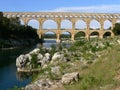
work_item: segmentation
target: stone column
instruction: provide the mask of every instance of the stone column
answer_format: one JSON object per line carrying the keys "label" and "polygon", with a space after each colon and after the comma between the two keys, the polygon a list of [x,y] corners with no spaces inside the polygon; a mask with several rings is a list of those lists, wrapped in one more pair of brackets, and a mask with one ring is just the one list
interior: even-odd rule
{"label": "stone column", "polygon": [[101,20],[100,23],[101,25],[99,33],[99,39],[103,39],[104,29],[104,20]]}
{"label": "stone column", "polygon": [[111,37],[114,37],[114,33],[112,31],[111,33]]}
{"label": "stone column", "polygon": [[71,41],[74,41],[74,34],[71,34]]}
{"label": "stone column", "polygon": [[88,41],[90,37],[90,20],[88,18],[86,21],[86,27],[87,25],[86,32],[86,36],[85,36]]}
{"label": "stone column", "polygon": [[115,26],[116,20],[114,18],[112,21],[112,25],[111,30],[113,30]]}
{"label": "stone column", "polygon": [[89,39],[89,34],[87,34],[89,33],[85,34],[85,37],[88,41]]}
{"label": "stone column", "polygon": [[42,28],[43,23],[42,19],[39,19],[39,28],[37,32],[38,33],[40,40],[42,37],[42,33],[43,35]]}
{"label": "stone column", "polygon": [[101,31],[99,34],[99,39],[103,39],[103,33]]}
{"label": "stone column", "polygon": [[56,32],[57,38],[57,40],[56,40],[59,44],[60,40],[60,34],[61,24],[61,20],[60,19],[56,19],[58,20],[56,21],[58,26],[57,29],[57,34]]}
{"label": "stone column", "polygon": [[25,18],[23,19],[22,19],[24,23],[25,26],[29,25],[28,24],[29,19]]}
{"label": "stone column", "polygon": [[75,32],[75,22],[76,22],[74,18],[73,17],[71,21],[72,23],[72,29],[71,36],[71,40],[74,41],[74,38],[75,34],[74,36]]}

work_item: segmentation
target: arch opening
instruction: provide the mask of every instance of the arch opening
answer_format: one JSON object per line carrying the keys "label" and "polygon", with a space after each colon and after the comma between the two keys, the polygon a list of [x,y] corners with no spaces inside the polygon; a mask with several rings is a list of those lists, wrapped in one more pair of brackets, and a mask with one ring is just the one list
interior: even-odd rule
{"label": "arch opening", "polygon": [[43,29],[57,29],[58,25],[57,24],[54,20],[48,20],[44,21],[42,28],[43,26]]}
{"label": "arch opening", "polygon": [[60,34],[60,40],[70,40],[71,38],[71,33],[69,32],[64,32]]}
{"label": "arch opening", "polygon": [[85,30],[87,27],[85,21],[81,20],[77,20],[79,21],[76,21],[75,26],[75,30]]}
{"label": "arch opening", "polygon": [[21,25],[25,25],[24,21],[21,19],[20,18],[20,23]]}
{"label": "arch opening", "polygon": [[44,32],[43,37],[45,39],[56,39],[57,35],[56,37],[56,33],[50,31],[45,33]]}
{"label": "arch opening", "polygon": [[28,25],[32,27],[32,28],[39,29],[40,25],[39,27],[39,22],[36,20],[34,19],[32,19],[28,21]]}
{"label": "arch opening", "polygon": [[100,24],[97,20],[92,20],[90,23],[90,30],[100,30],[101,25]]}
{"label": "arch opening", "polygon": [[61,25],[61,30],[72,29],[72,22],[71,21],[66,19],[67,20],[62,20]]}
{"label": "arch opening", "polygon": [[110,20],[105,20],[104,23],[104,30],[111,30],[112,28],[112,24]]}

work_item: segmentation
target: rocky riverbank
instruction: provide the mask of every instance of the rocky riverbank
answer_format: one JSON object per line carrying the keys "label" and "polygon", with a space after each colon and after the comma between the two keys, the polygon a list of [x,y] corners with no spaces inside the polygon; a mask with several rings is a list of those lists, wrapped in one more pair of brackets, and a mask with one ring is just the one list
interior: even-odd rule
{"label": "rocky riverbank", "polygon": [[64,84],[72,84],[75,82],[79,81],[81,77],[80,71],[78,70],[82,69],[81,70],[89,67],[90,64],[95,63],[97,59],[104,55],[104,53],[108,53],[107,49],[112,47],[113,45],[120,44],[120,39],[116,38],[116,39],[109,38],[111,39],[99,40],[93,40],[89,41],[83,40],[75,42],[70,48],[67,48],[61,47],[58,49],[54,48],[56,47],[46,48],[36,48],[32,51],[26,54],[20,55],[16,60],[16,64],[18,72],[19,71],[25,72],[34,71],[38,71],[39,73],[36,78],[33,82],[25,87],[25,90],[54,90],[62,88],[62,90],[64,90]]}

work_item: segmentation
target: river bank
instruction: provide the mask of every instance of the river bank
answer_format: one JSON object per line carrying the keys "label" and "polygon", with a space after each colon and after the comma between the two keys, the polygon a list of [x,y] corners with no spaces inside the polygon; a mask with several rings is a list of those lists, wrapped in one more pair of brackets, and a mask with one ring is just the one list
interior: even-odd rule
{"label": "river bank", "polygon": [[43,41],[44,40],[36,39],[32,39],[28,38],[30,39],[0,39],[0,49],[2,50],[6,50],[15,49],[21,47],[29,46],[34,45],[38,43],[42,43]]}
{"label": "river bank", "polygon": [[[41,48],[37,48],[32,51],[28,52],[30,53],[20,55],[16,60],[16,64],[19,72],[19,70],[27,70],[31,69],[33,70],[37,68],[38,68],[39,73],[33,77],[35,78],[32,79],[32,83],[26,86],[25,89],[26,90],[34,90],[34,88],[38,88],[36,89],[40,90],[40,88],[50,90],[54,90],[53,88],[51,89],[51,87],[55,86],[56,87],[60,85],[60,86],[64,87],[64,83],[65,84],[69,85],[79,81],[80,80],[79,77],[81,78],[81,70],[83,70],[87,68],[93,63],[93,64],[97,62],[96,60],[104,55],[105,52],[106,54],[109,50],[108,49],[113,47],[114,45],[118,45],[120,40],[119,38],[108,38],[110,39],[105,39],[101,40],[95,39],[89,41],[83,40],[78,41],[76,42],[68,49],[64,47],[59,47],[59,49],[54,48],[56,47],[52,47],[51,46],[52,50],[46,50],[46,48],[44,52],[43,48],[41,51]],[[23,61],[22,62],[22,63],[19,62]]]}

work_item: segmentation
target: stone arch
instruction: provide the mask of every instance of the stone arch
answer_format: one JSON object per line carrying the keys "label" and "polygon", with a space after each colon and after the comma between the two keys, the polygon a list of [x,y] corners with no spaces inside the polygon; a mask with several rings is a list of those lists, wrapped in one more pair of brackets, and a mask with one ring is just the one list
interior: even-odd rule
{"label": "stone arch", "polygon": [[67,29],[72,29],[72,22],[70,20],[66,19],[64,20],[62,20],[61,23],[61,28],[62,30]]}
{"label": "stone arch", "polygon": [[90,30],[100,30],[101,26],[99,21],[94,19],[90,21]]}
{"label": "stone arch", "polygon": [[71,33],[67,31],[63,32],[60,34],[60,39],[63,40],[70,40],[71,38]]}
{"label": "stone arch", "polygon": [[90,38],[98,38],[99,36],[99,32],[95,31],[94,31],[90,33]]}
{"label": "stone arch", "polygon": [[57,36],[55,32],[49,31],[48,32],[44,32],[42,35],[44,39],[53,39],[57,38]]}
{"label": "stone arch", "polygon": [[82,30],[80,29],[85,30],[87,27],[86,22],[83,20],[77,20],[75,24],[75,29],[78,30]]}
{"label": "stone arch", "polygon": [[110,32],[106,32],[103,34],[103,38],[111,37],[112,33]]}
{"label": "stone arch", "polygon": [[49,20],[45,20],[43,23],[43,24],[42,28],[45,29],[57,29],[58,26],[56,21],[55,21],[51,19],[47,19]]}
{"label": "stone arch", "polygon": [[39,29],[40,25],[39,26],[39,21],[35,19],[31,19],[28,21],[28,25],[32,27],[32,28]]}
{"label": "stone arch", "polygon": [[76,39],[74,40],[79,40],[81,38],[85,38],[86,34],[85,32],[81,31],[80,31],[76,33],[74,37]]}
{"label": "stone arch", "polygon": [[103,25],[104,30],[111,30],[112,26],[112,22],[109,20],[105,20],[104,23],[104,27]]}

